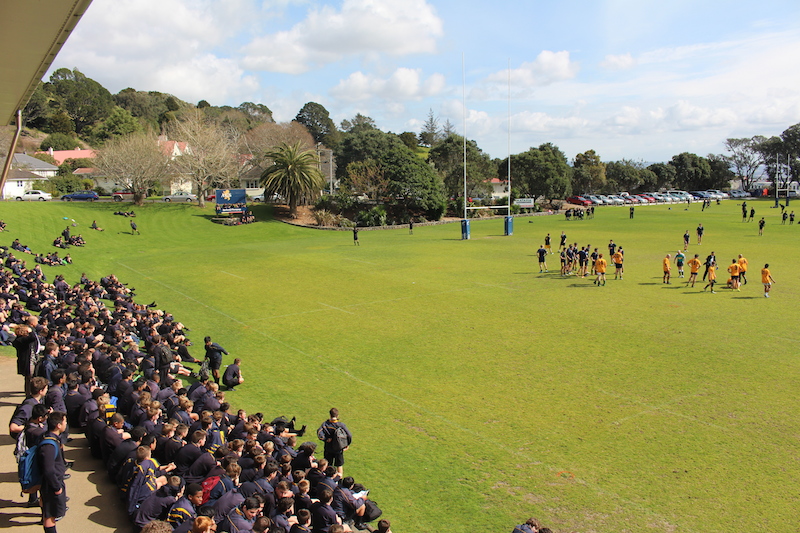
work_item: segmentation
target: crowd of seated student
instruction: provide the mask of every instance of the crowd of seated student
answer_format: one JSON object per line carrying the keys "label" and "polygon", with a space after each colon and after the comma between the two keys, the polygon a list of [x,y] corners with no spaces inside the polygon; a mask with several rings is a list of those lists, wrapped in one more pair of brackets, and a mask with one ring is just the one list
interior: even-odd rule
{"label": "crowd of seated student", "polygon": [[33,253],[29,247],[21,244],[19,239],[16,239],[12,242],[11,247],[12,249],[20,252],[32,254]]}
{"label": "crowd of seated student", "polygon": [[2,220],[0,220],[0,232],[5,231],[6,227],[7,227],[5,222]]}
{"label": "crowd of seated student", "polygon": [[[297,443],[305,428],[295,431],[293,419],[277,418],[268,422],[261,413],[249,415],[243,410],[234,411],[219,388],[203,371],[187,389],[179,376],[198,375],[184,366],[188,361],[197,362],[188,353],[187,329],[168,312],[134,302],[135,292],[112,275],[95,282],[82,275],[80,282],[70,286],[61,275],[48,285],[38,266],[33,270],[22,269],[20,275],[0,268],[0,333],[20,326],[34,330],[44,349],[34,368],[34,379],[46,380],[48,387],[42,398],[30,397],[16,410],[12,425],[33,429],[42,422],[40,410],[32,410],[37,403],[66,413],[71,431],[84,430],[90,450],[118,485],[132,523],[149,531],[206,531],[216,524],[219,531],[265,531],[279,533],[348,531],[352,527],[371,529],[356,511],[366,501],[351,476],[340,479],[335,468],[315,458],[316,442]],[[388,521],[381,521],[378,527],[388,532]]]}
{"label": "crowd of seated student", "polygon": [[132,210],[130,211],[118,211],[113,213],[114,215],[118,215],[128,217],[134,217],[136,216],[135,212]]}

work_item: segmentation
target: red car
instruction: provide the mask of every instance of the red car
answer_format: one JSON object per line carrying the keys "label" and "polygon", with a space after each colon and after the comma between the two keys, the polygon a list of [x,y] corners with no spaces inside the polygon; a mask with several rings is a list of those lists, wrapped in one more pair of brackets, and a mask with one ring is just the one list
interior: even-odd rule
{"label": "red car", "polygon": [[591,201],[581,196],[572,196],[567,199],[568,203],[585,207],[588,207],[592,205]]}

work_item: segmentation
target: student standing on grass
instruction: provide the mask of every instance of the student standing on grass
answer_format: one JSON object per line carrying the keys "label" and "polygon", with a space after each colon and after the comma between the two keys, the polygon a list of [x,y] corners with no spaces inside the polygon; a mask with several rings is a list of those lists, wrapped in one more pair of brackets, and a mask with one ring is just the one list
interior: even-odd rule
{"label": "student standing on grass", "polygon": [[356,245],[360,246],[358,234],[358,230],[359,231],[357,227],[354,227],[353,230],[353,235],[354,245]]}
{"label": "student standing on grass", "polygon": [[135,221],[131,220],[130,222],[131,232],[132,235],[136,234],[140,234],[137,224],[136,225]]}
{"label": "student standing on grass", "polygon": [[338,475],[343,477],[344,453],[349,447],[352,441],[352,435],[346,426],[339,421],[339,412],[337,408],[331,408],[329,412],[330,418],[321,425],[317,432],[318,438],[324,442],[324,458],[329,462],[330,466],[336,467]]}
{"label": "student standing on grass", "polygon": [[621,247],[619,250],[615,252],[612,256],[612,261],[614,264],[616,269],[615,272],[615,280],[618,279],[623,280],[623,260],[624,260]]}
{"label": "student standing on grass", "polygon": [[697,244],[699,245],[701,244],[704,232],[703,224],[699,224],[696,230],[697,238]]}
{"label": "student standing on grass", "polygon": [[703,281],[705,281],[709,271],[710,266],[714,265],[715,267],[716,263],[715,253],[712,251],[705,261],[705,270],[703,278]]}
{"label": "student standing on grass", "polygon": [[699,259],[699,255],[695,254],[693,258],[688,261],[688,264],[690,268],[690,277],[687,283],[691,283],[691,287],[694,287],[699,269],[701,265],[701,261]]}
{"label": "student standing on grass", "polygon": [[756,209],[752,208],[750,210],[748,222],[752,221],[754,218],[755,214],[755,210]]}
{"label": "student standing on grass", "polygon": [[543,245],[537,251],[539,263],[540,273],[544,272],[548,272],[547,268],[546,259],[547,251]]}
{"label": "student standing on grass", "polygon": [[763,235],[763,230],[765,225],[765,221],[764,217],[763,217],[759,220],[758,225],[759,230],[758,235],[761,236]]}
{"label": "student standing on grass", "polygon": [[663,270],[663,278],[662,283],[670,284],[671,268],[671,255],[667,254],[665,258],[662,260]]}
{"label": "student standing on grass", "polygon": [[562,248],[565,249],[566,249],[566,245],[567,237],[563,230],[560,239],[559,252]]}
{"label": "student standing on grass", "polygon": [[740,284],[745,285],[747,284],[746,274],[748,266],[748,262],[746,258],[744,258],[742,254],[739,254],[738,257],[739,272],[740,280]]}
{"label": "student standing on grass", "polygon": [[409,221],[409,234],[413,235],[413,231],[414,225],[413,218],[410,218]]}
{"label": "student standing on grass", "polygon": [[680,250],[676,252],[675,260],[679,275],[679,279],[684,277],[684,268],[685,254]]}
{"label": "student standing on grass", "polygon": [[731,277],[732,285],[732,289],[740,291],[739,280],[739,265],[736,259],[732,259],[732,264],[728,267],[727,271],[730,273]]}
{"label": "student standing on grass", "polygon": [[684,250],[685,252],[688,248],[690,239],[690,234],[688,229],[687,229],[683,237],[684,243]]}
{"label": "student standing on grass", "polygon": [[708,267],[707,275],[708,273],[708,279],[709,283],[704,287],[704,291],[710,287],[711,289],[711,293],[715,295],[714,287],[716,280],[716,264],[713,264]]}
{"label": "student standing on grass", "polygon": [[762,282],[764,286],[764,296],[769,298],[769,294],[771,287],[771,285],[775,283],[775,282],[771,275],[769,268],[769,264],[765,264],[764,268],[761,271],[762,278]]}
{"label": "student standing on grass", "polygon": [[212,372],[215,381],[218,385],[220,382],[220,375],[219,370],[222,363],[222,354],[229,355],[227,351],[217,343],[213,343],[210,336],[206,336],[204,339],[205,348],[206,352],[205,357],[209,364],[209,368]]}
{"label": "student standing on grass", "polygon": [[551,243],[551,238],[549,233],[548,233],[545,238],[544,243],[544,247],[549,254],[552,254]]}
{"label": "student standing on grass", "polygon": [[594,283],[599,286],[602,279],[602,285],[606,285],[606,269],[607,263],[605,259],[603,258],[603,254],[599,254],[599,255],[595,263],[595,269],[597,273],[597,277]]}

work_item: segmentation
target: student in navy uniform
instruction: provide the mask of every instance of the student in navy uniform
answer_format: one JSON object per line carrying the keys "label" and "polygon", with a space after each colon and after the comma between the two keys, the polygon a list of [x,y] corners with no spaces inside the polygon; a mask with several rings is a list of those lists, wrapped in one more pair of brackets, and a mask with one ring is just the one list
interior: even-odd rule
{"label": "student in navy uniform", "polygon": [[62,412],[52,412],[47,419],[48,431],[44,436],[42,442],[48,442],[39,446],[37,456],[42,474],[41,496],[43,524],[45,533],[56,533],[56,522],[65,516],[68,509],[66,505],[67,500],[65,483],[67,466],[65,459],[63,447],[60,441],[60,436],[68,427],[66,414]]}
{"label": "student in navy uniform", "polygon": [[[338,409],[332,407],[329,412],[330,418],[321,425],[317,432],[318,439],[324,441],[324,456],[331,466],[336,467],[339,476],[343,476],[344,453],[348,448],[352,441],[352,435],[346,425],[340,422]],[[342,446],[336,437],[337,428],[342,428],[346,434],[346,445]]]}
{"label": "student in navy uniform", "polygon": [[332,525],[340,523],[340,520],[333,508],[330,505],[333,499],[333,493],[330,489],[326,488],[319,493],[319,501],[314,503],[311,508],[312,520],[312,529],[313,533],[328,533],[329,529]]}
{"label": "student in navy uniform", "polygon": [[240,367],[241,363],[241,358],[236,358],[233,364],[227,366],[222,379],[224,385],[230,390],[235,390],[235,387],[241,384],[244,380],[242,376]]}
{"label": "student in navy uniform", "polygon": [[204,339],[206,354],[206,358],[209,362],[209,368],[211,369],[214,380],[218,385],[220,382],[220,376],[219,369],[222,363],[222,354],[229,355],[227,351],[217,343],[213,343],[210,336],[206,336]]}

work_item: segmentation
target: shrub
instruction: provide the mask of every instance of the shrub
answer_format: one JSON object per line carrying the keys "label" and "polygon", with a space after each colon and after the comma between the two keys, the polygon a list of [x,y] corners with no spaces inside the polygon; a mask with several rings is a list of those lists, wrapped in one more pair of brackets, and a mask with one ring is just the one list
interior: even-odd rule
{"label": "shrub", "polygon": [[387,214],[386,209],[382,206],[376,206],[366,211],[360,212],[357,217],[357,221],[360,225],[367,226],[382,226],[387,224]]}

